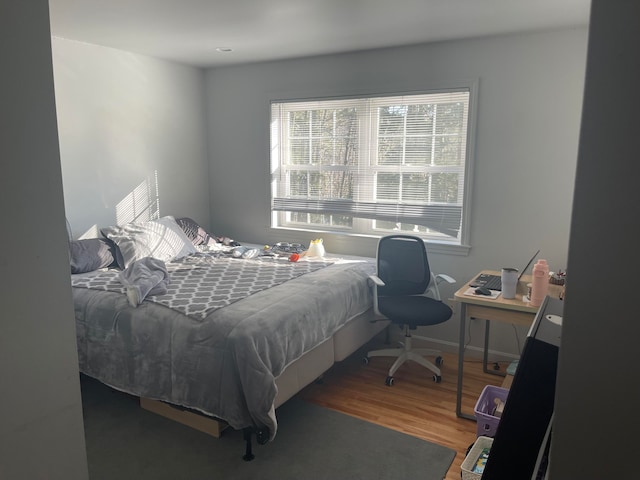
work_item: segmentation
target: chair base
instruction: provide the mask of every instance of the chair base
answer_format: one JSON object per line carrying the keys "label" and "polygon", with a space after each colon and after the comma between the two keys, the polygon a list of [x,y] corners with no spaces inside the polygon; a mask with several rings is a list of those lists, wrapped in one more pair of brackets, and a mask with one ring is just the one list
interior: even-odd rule
{"label": "chair base", "polygon": [[441,371],[435,364],[424,358],[425,355],[434,356],[439,356],[441,352],[439,350],[424,348],[412,348],[412,336],[408,332],[408,328],[405,331],[405,340],[402,344],[402,348],[395,348],[376,350],[367,353],[367,359],[373,357],[397,357],[396,360],[390,368],[388,373],[388,377],[392,377],[403,363],[410,360],[423,366],[433,372],[437,377],[441,377]]}

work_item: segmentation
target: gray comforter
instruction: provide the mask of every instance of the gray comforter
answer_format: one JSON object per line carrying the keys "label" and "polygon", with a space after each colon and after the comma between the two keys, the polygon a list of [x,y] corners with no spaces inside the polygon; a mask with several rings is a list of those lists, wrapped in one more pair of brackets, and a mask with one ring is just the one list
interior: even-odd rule
{"label": "gray comforter", "polygon": [[236,430],[252,426],[268,426],[271,439],[276,435],[277,425],[273,404],[277,391],[275,380],[288,365],[316,346],[329,338],[350,319],[370,308],[372,300],[366,277],[375,271],[374,261],[335,264],[252,294],[244,299],[214,310],[202,318],[186,315],[178,310],[147,300],[134,309],[129,305],[126,295],[120,292],[73,286],[80,368],[82,372],[122,391],[195,409],[226,421]]}

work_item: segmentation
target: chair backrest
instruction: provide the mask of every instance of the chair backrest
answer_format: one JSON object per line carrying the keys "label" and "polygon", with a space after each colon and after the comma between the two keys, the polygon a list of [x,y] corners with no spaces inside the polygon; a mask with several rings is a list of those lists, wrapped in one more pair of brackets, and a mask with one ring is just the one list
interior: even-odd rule
{"label": "chair backrest", "polygon": [[378,295],[383,296],[417,295],[425,292],[431,280],[431,274],[424,242],[421,238],[408,235],[390,235],[381,238],[378,243],[377,256],[377,275],[386,285],[378,288]]}

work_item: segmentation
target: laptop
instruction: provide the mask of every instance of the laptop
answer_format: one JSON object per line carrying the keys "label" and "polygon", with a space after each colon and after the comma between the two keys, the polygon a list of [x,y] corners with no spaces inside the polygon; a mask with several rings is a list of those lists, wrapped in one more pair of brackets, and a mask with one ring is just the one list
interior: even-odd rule
{"label": "laptop", "polygon": [[[491,290],[501,291],[502,287],[501,282],[501,275],[481,274],[468,285],[471,287],[478,287],[482,286]],[[522,276],[540,252],[538,249],[530,259],[523,269],[521,269],[518,278],[518,283]]]}

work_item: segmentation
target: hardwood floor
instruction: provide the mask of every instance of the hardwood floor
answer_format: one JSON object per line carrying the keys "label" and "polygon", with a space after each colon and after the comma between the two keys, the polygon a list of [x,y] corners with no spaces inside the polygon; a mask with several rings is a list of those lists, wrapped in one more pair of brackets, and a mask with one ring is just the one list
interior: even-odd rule
{"label": "hardwood floor", "polygon": [[[299,395],[307,401],[329,408],[451,448],[457,452],[445,480],[461,480],[461,464],[468,448],[476,439],[476,421],[458,418],[455,413],[457,378],[457,355],[443,352],[442,382],[436,385],[430,372],[413,362],[408,362],[400,368],[394,377],[394,385],[390,387],[385,384],[388,369],[393,362],[393,358],[373,357],[367,365],[362,360],[367,351],[383,347],[375,338],[369,345],[342,362],[338,363],[327,372],[321,381],[307,386]],[[462,401],[462,411],[473,415],[474,406],[485,385],[501,385],[503,378],[483,372],[481,359],[465,360],[464,387]],[[500,365],[502,371],[506,370],[508,362]]]}

